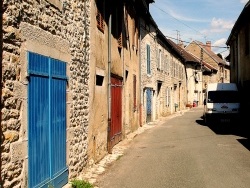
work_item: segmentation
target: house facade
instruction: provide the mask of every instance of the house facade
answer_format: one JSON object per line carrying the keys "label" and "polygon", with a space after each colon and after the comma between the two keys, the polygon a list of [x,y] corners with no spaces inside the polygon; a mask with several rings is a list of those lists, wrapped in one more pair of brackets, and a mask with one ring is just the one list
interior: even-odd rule
{"label": "house facade", "polygon": [[97,162],[107,154],[112,152],[112,147],[126,137],[126,135],[138,129],[140,125],[140,117],[141,112],[140,105],[140,72],[139,19],[140,12],[148,12],[148,6],[146,6],[150,1],[145,1],[146,5],[141,1],[134,2],[130,1],[115,1],[111,9],[108,3],[101,0],[91,1],[94,8],[91,12],[91,27],[90,36],[91,40],[90,71],[90,82],[89,84],[91,92],[90,99],[90,113],[88,133],[88,158],[91,163]]}
{"label": "house facade", "polygon": [[211,42],[207,40],[206,44],[201,43],[203,42],[197,41],[191,41],[184,49],[200,62],[200,66],[196,67],[195,69],[195,73],[197,76],[195,81],[199,80],[198,83],[200,83],[198,87],[200,88],[197,95],[194,96],[195,100],[199,101],[201,105],[204,98],[204,90],[205,90],[208,83],[229,83],[230,81],[230,67],[228,63],[223,59],[213,52],[211,48]]}
{"label": "house facade", "polygon": [[156,24],[149,18],[150,21],[144,22],[144,20],[141,20],[140,30],[141,36],[141,82],[142,108],[142,123],[149,123],[158,119],[164,117],[177,111],[186,108],[186,104],[187,100],[186,95],[186,77],[185,66],[180,56],[172,46],[171,44],[159,30]]}
{"label": "house facade", "polygon": [[41,1],[5,1],[1,2],[5,8],[2,17],[3,38],[2,49],[2,86],[1,95],[2,99],[1,132],[1,187],[33,187],[48,186],[61,187],[69,181],[67,180],[80,174],[86,164],[87,153],[89,114],[89,102],[90,90],[88,86],[90,71],[90,7],[90,1],[82,1],[75,4],[70,1],[53,0]]}
{"label": "house facade", "polygon": [[230,73],[230,81],[236,83],[241,93],[241,108],[242,108],[241,112],[244,118],[247,120],[247,116],[249,115],[249,107],[250,103],[249,99],[250,91],[250,67],[249,63],[250,59],[250,22],[248,18],[250,13],[250,1],[248,1],[239,16],[228,38],[226,43],[230,48],[229,61],[231,66],[229,67],[231,68]]}

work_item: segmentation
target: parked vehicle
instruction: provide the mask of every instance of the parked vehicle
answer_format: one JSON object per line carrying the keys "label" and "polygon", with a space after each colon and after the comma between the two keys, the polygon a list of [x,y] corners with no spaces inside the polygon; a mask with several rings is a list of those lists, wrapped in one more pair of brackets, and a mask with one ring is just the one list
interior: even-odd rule
{"label": "parked vehicle", "polygon": [[239,92],[236,84],[234,83],[209,83],[207,87],[205,96],[204,105],[204,111],[203,115],[205,123],[208,124],[214,122],[229,123],[234,121],[238,119],[239,117],[240,102],[239,97]]}

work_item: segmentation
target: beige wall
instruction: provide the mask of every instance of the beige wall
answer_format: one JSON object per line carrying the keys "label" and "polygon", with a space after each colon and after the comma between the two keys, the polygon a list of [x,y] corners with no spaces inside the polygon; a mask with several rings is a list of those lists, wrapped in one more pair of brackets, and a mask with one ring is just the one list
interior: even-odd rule
{"label": "beige wall", "polygon": [[[94,1],[92,1],[91,21],[91,30],[90,34],[91,38],[90,73],[90,104],[89,102],[90,110],[90,118],[88,140],[88,156],[90,164],[97,162],[107,154],[108,115],[108,107],[109,103],[108,98],[108,79],[109,75],[108,68],[108,53],[109,55],[108,46],[108,26],[109,28],[108,17],[105,23],[105,29],[103,33],[97,28],[96,18],[95,20],[97,9]],[[131,36],[133,35],[132,26],[133,20],[128,13],[128,30],[130,38],[124,37],[125,41],[122,48],[118,48],[117,40],[111,33],[111,46],[110,55],[111,73],[121,78],[123,82],[122,91],[122,137],[125,138],[127,134],[134,131],[139,127],[140,107],[140,93],[139,86],[140,88],[139,65],[139,49],[133,46]],[[134,108],[134,99],[133,76],[136,75],[136,108]],[[96,76],[103,76],[103,83],[100,87],[96,85]],[[124,20],[125,24],[126,20]]]}

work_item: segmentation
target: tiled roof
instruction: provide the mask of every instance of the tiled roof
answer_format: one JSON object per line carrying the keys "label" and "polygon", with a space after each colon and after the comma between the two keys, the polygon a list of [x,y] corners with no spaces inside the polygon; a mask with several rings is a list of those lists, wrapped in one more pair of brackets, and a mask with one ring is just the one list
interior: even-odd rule
{"label": "tiled roof", "polygon": [[[219,65],[227,65],[226,61],[221,58],[211,50],[211,46],[209,47],[205,44],[199,41],[193,41],[184,49],[188,49],[187,51],[193,54],[198,57],[199,57],[201,52],[200,49],[204,50],[203,51],[203,55],[205,53],[209,58],[207,57],[202,60],[205,62],[212,67],[214,67],[217,71]],[[198,46],[199,50],[194,50],[197,49]],[[204,58],[204,55],[203,56]]]}
{"label": "tiled roof", "polygon": [[190,62],[199,63],[199,60],[198,60],[191,55],[190,56],[189,51],[188,53],[185,49],[178,45],[176,43],[169,39],[166,40],[171,44],[171,45],[179,54],[180,55],[184,58],[185,62]]}

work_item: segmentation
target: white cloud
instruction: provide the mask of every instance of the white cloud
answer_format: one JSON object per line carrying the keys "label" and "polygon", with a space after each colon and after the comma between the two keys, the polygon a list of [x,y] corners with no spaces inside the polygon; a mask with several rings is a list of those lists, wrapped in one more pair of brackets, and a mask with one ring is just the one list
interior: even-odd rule
{"label": "white cloud", "polygon": [[247,0],[241,0],[239,1],[243,4],[245,4],[249,1]]}
{"label": "white cloud", "polygon": [[[224,57],[226,57],[229,53],[229,49],[226,48],[226,44],[224,43],[226,43],[226,39],[224,38],[222,38],[216,41],[212,44],[213,48],[212,47],[213,52],[217,54],[219,53]],[[225,46],[225,48],[223,48],[221,47]]]}
{"label": "white cloud", "polygon": [[211,25],[212,29],[216,31],[216,30],[219,31],[231,30],[233,28],[234,24],[234,22],[232,21],[226,21],[222,19],[218,18],[220,19],[213,18],[211,22]]}
{"label": "white cloud", "polygon": [[218,40],[213,43],[213,46],[224,46],[226,42],[226,39],[224,38],[222,38]]}

